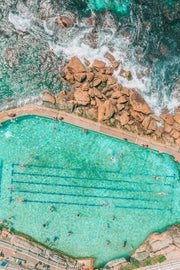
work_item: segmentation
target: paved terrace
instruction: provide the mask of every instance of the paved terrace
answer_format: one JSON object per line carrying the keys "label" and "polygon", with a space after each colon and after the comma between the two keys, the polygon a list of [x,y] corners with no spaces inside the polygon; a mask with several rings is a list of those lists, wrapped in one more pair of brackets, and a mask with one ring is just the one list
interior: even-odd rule
{"label": "paved terrace", "polygon": [[140,145],[147,144],[149,148],[156,150],[162,153],[167,153],[175,157],[175,161],[180,162],[180,148],[176,146],[172,146],[157,142],[149,138],[141,137],[135,134],[119,129],[111,127],[106,126],[102,124],[76,115],[50,108],[38,105],[28,105],[26,106],[17,108],[9,110],[0,114],[0,123],[7,120],[11,119],[10,115],[15,113],[16,117],[26,115],[37,115],[50,118],[58,117],[64,117],[63,121],[80,127],[98,132],[104,134],[117,138],[122,139],[126,139],[130,142],[135,143]]}

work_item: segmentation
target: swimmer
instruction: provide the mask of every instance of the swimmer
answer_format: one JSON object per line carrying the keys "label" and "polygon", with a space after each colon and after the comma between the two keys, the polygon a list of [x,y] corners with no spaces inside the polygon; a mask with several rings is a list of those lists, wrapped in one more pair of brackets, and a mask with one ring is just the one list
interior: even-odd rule
{"label": "swimmer", "polygon": [[162,178],[158,177],[152,175],[153,178],[150,180],[160,180]]}
{"label": "swimmer", "polygon": [[82,214],[81,216],[78,212],[77,216],[80,218],[82,218]]}
{"label": "swimmer", "polygon": [[109,229],[109,225],[107,223],[106,225],[106,229]]}
{"label": "swimmer", "polygon": [[134,249],[132,245],[130,246],[132,250]]}
{"label": "swimmer", "polygon": [[41,225],[45,228],[47,225],[47,223],[43,223],[45,224]]}
{"label": "swimmer", "polygon": [[54,243],[50,243],[49,246],[51,247],[55,245]]}
{"label": "swimmer", "polygon": [[9,224],[9,222],[8,222],[5,224],[6,228]]}
{"label": "swimmer", "polygon": [[112,217],[113,221],[117,222],[117,221],[113,215]]}
{"label": "swimmer", "polygon": [[83,133],[86,134],[88,130],[84,128],[83,129]]}
{"label": "swimmer", "polygon": [[0,225],[4,223],[4,221],[3,219],[0,223]]}
{"label": "swimmer", "polygon": [[11,219],[13,216],[14,215],[10,215],[9,218],[10,221]]}
{"label": "swimmer", "polygon": [[127,248],[128,244],[127,246],[127,241],[124,241],[123,246],[125,248]]}
{"label": "swimmer", "polygon": [[52,213],[54,211],[54,207],[52,206],[49,208]]}
{"label": "swimmer", "polygon": [[22,168],[23,167],[27,167],[27,164],[21,164],[18,166]]}
{"label": "swimmer", "polygon": [[72,232],[68,232],[67,235],[68,236],[72,235]]}
{"label": "swimmer", "polygon": [[9,187],[6,189],[11,190],[15,190],[15,187]]}
{"label": "swimmer", "polygon": [[168,193],[160,192],[161,193],[156,193],[156,195],[168,195]]}
{"label": "swimmer", "polygon": [[124,155],[124,152],[120,153],[119,156],[120,160],[122,160],[122,156]]}
{"label": "swimmer", "polygon": [[55,129],[59,129],[57,127],[57,123],[55,127],[52,128]]}
{"label": "swimmer", "polygon": [[54,241],[58,240],[58,237],[54,237],[53,241],[56,242]]}
{"label": "swimmer", "polygon": [[113,162],[114,159],[111,155],[110,160],[112,160]]}
{"label": "swimmer", "polygon": [[106,242],[108,246],[110,243],[107,239]]}
{"label": "swimmer", "polygon": [[46,239],[45,238],[44,243],[47,243],[48,239]]}
{"label": "swimmer", "polygon": [[100,202],[102,203],[104,207],[112,205],[110,206],[113,206],[113,204],[106,203],[104,202]]}
{"label": "swimmer", "polygon": [[20,202],[24,203],[25,201],[25,199],[23,198],[21,199],[17,199],[14,201],[19,202]]}

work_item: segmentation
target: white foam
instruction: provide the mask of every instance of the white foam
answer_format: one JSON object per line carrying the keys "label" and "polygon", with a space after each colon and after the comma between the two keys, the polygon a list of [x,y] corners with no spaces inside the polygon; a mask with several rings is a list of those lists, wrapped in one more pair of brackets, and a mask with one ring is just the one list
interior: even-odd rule
{"label": "white foam", "polygon": [[32,21],[32,17],[33,17],[31,13],[24,13],[20,15],[14,14],[10,12],[8,17],[9,21],[13,24],[16,29],[19,30],[23,31],[25,28],[28,29],[31,27]]}
{"label": "white foam", "polygon": [[5,137],[7,138],[12,137],[12,133],[9,131],[8,131],[4,133]]}

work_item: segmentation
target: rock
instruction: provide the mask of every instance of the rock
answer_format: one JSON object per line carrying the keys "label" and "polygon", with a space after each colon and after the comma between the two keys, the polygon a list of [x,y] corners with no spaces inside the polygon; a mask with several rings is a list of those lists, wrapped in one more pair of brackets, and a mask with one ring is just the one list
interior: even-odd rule
{"label": "rock", "polygon": [[64,100],[62,99],[66,100],[67,95],[65,90],[62,90],[58,96],[57,99],[57,104],[60,100]]}
{"label": "rock", "polygon": [[173,138],[178,139],[180,136],[180,132],[176,131],[177,130],[172,130],[172,132],[170,134]]}
{"label": "rock", "polygon": [[84,91],[88,91],[89,89],[89,84],[90,83],[86,82],[82,84],[81,89]]}
{"label": "rock", "polygon": [[43,103],[44,102],[48,102],[54,104],[56,103],[56,100],[54,96],[47,92],[45,93],[44,94],[42,98]]}
{"label": "rock", "polygon": [[75,80],[79,82],[81,82],[85,80],[86,76],[86,74],[84,73],[75,73],[74,76]]}
{"label": "rock", "polygon": [[96,77],[95,77],[93,81],[93,85],[94,87],[100,85],[102,81],[100,78]]}
{"label": "rock", "polygon": [[126,266],[128,264],[125,258],[119,258],[121,259],[116,259],[109,262],[105,265],[103,269],[112,269],[110,268],[115,269],[120,269],[122,265],[123,267]]}
{"label": "rock", "polygon": [[176,143],[178,146],[179,148],[180,146],[180,139],[179,137],[176,141]]}
{"label": "rock", "polygon": [[166,115],[161,115],[161,117],[167,124],[172,125],[174,123],[174,119],[172,115],[168,114]]}
{"label": "rock", "polygon": [[164,127],[164,131],[168,133],[170,133],[172,130],[172,126],[168,125],[165,121]]}
{"label": "rock", "polygon": [[99,98],[101,99],[105,96],[96,88],[94,88],[94,95]]}
{"label": "rock", "polygon": [[149,130],[151,130],[155,131],[157,128],[157,122],[153,119],[152,118],[148,127]]}
{"label": "rock", "polygon": [[134,110],[137,111],[141,112],[145,114],[153,114],[153,112],[149,107],[147,103],[146,103],[144,99],[135,89],[131,89],[130,96],[130,103]]}
{"label": "rock", "polygon": [[115,111],[115,108],[110,100],[106,100],[102,105],[98,107],[98,121],[101,122],[105,120],[110,119],[113,115]]}
{"label": "rock", "polygon": [[89,95],[94,98],[95,97],[94,90],[96,88],[89,88]]}
{"label": "rock", "polygon": [[[65,80],[70,84],[74,84],[75,83],[74,74],[70,72],[67,72],[65,76]],[[62,79],[62,78],[61,77],[61,79]]]}
{"label": "rock", "polygon": [[74,103],[72,101],[60,100],[58,102],[58,107],[62,110],[66,110],[72,112],[74,108]]}
{"label": "rock", "polygon": [[124,87],[122,87],[121,92],[123,94],[127,96],[131,95],[130,94],[130,90],[128,88]]}
{"label": "rock", "polygon": [[108,75],[112,75],[113,73],[113,68],[111,67],[106,67],[106,72],[104,72]]}
{"label": "rock", "polygon": [[161,233],[155,233],[151,234],[148,238],[148,241],[150,246],[151,252],[157,253],[156,252],[168,247],[169,246],[172,244],[172,239],[169,235],[167,231],[164,232],[160,234]]}
{"label": "rock", "polygon": [[98,41],[99,37],[97,32],[93,32],[89,33],[86,33],[83,40],[83,43],[94,49],[96,49],[98,46]]}
{"label": "rock", "polygon": [[84,57],[84,62],[86,66],[89,66],[90,65],[90,61],[89,61],[85,58]]}
{"label": "rock", "polygon": [[117,103],[121,103],[122,104],[127,102],[128,101],[126,96],[120,96],[122,97],[118,98]]}
{"label": "rock", "polygon": [[110,75],[107,75],[107,85],[112,85],[116,83],[117,81],[117,79]]}
{"label": "rock", "polygon": [[107,75],[103,74],[99,72],[96,72],[95,78],[100,78],[102,82],[106,82],[107,80]]}
{"label": "rock", "polygon": [[180,132],[180,124],[179,124],[175,122],[173,125],[173,129],[174,129]]}
{"label": "rock", "polygon": [[103,105],[104,102],[98,98],[96,97],[95,96],[95,100],[98,108]]}
{"label": "rock", "polygon": [[92,119],[96,120],[94,119],[97,119],[98,115],[98,112],[96,108],[91,108],[87,110],[86,109],[86,114],[88,118]]}
{"label": "rock", "polygon": [[154,115],[152,115],[152,118],[158,122],[162,121],[161,120],[161,117]]}
{"label": "rock", "polygon": [[89,72],[85,75],[87,76],[87,81],[90,82],[92,81],[94,77],[94,73],[93,72]]}
{"label": "rock", "polygon": [[93,98],[91,101],[91,105],[94,106],[96,106],[96,102]]}
{"label": "rock", "polygon": [[117,99],[121,97],[122,95],[121,91],[116,91],[112,93],[111,97],[115,99]]}
{"label": "rock", "polygon": [[174,119],[179,125],[180,123],[180,114],[176,114],[174,117]]}
{"label": "rock", "polygon": [[161,136],[164,131],[165,130],[161,127],[159,127],[155,132],[155,133],[158,137],[162,137]]}
{"label": "rock", "polygon": [[143,261],[147,260],[149,257],[149,255],[147,251],[141,251],[143,252],[138,252],[134,254],[136,255],[133,255],[133,259],[134,258],[138,261],[140,262]]}
{"label": "rock", "polygon": [[72,90],[68,92],[67,95],[66,99],[67,101],[71,101],[74,100],[74,96],[75,90]]}
{"label": "rock", "polygon": [[122,126],[123,124],[123,126],[127,124],[129,121],[129,113],[126,111],[125,111],[120,115],[119,119]]}
{"label": "rock", "polygon": [[[106,68],[102,68],[97,71],[101,74],[105,74],[106,72]],[[97,73],[96,74],[97,76]]]}
{"label": "rock", "polygon": [[95,26],[95,21],[96,21],[94,17],[88,17],[90,18],[86,18],[85,20],[89,26]]}
{"label": "rock", "polygon": [[67,66],[69,69],[70,70],[74,73],[79,73],[86,72],[86,68],[84,66],[81,62],[80,59],[75,56],[73,57],[72,57],[68,65]]}
{"label": "rock", "polygon": [[125,107],[125,105],[123,104],[117,104],[116,106],[118,111],[122,111]]}
{"label": "rock", "polygon": [[151,117],[149,116],[147,117],[145,117],[142,123],[142,127],[143,126],[145,130],[148,130],[149,125],[151,121]]}
{"label": "rock", "polygon": [[173,241],[173,243],[176,247],[180,248],[180,225],[176,225],[178,226],[171,226],[167,228],[167,230]]}
{"label": "rock", "polygon": [[59,16],[57,19],[58,22],[62,28],[70,28],[73,24],[74,23],[76,22],[76,16],[73,14],[69,12],[68,13],[68,14],[64,16]]}
{"label": "rock", "polygon": [[113,65],[113,68],[116,69],[117,69],[120,63],[119,62],[115,60],[114,56],[108,52],[104,55]]}
{"label": "rock", "polygon": [[85,91],[80,90],[82,89],[77,89],[74,95],[76,102],[77,100],[78,105],[84,105],[84,106],[88,104],[89,102],[90,104],[90,98],[89,94]]}
{"label": "rock", "polygon": [[106,63],[102,61],[96,60],[95,59],[92,66],[97,70],[98,70],[105,67]]}
{"label": "rock", "polygon": [[[119,84],[112,85],[113,90],[116,91],[121,91],[122,89],[122,85],[118,83]],[[122,91],[121,93],[123,94]]]}
{"label": "rock", "polygon": [[173,144],[174,142],[174,138],[170,136],[171,135],[167,133],[163,133],[162,136],[163,139],[166,145],[167,144],[170,145],[168,144]]}
{"label": "rock", "polygon": [[139,122],[142,122],[144,119],[144,117],[142,113],[137,112],[132,109],[130,111],[131,116]]}
{"label": "rock", "polygon": [[125,74],[126,79],[129,81],[133,79],[132,75],[130,71],[127,71]]}

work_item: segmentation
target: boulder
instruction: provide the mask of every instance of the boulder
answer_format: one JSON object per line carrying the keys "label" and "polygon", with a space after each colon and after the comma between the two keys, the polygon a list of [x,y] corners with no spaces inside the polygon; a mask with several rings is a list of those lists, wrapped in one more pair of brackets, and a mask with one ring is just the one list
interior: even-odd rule
{"label": "boulder", "polygon": [[163,127],[159,127],[155,132],[155,133],[158,137],[162,137],[161,136],[164,131]]}
{"label": "boulder", "polygon": [[111,67],[106,67],[106,72],[104,72],[108,75],[112,75],[113,73],[113,68]]}
{"label": "boulder", "polygon": [[74,73],[79,73],[86,72],[86,68],[84,66],[81,62],[80,59],[75,56],[73,57],[72,57],[68,65],[67,66],[69,69],[70,70]]}
{"label": "boulder", "polygon": [[[99,73],[104,74],[106,73],[106,68],[102,68],[98,70]],[[97,76],[97,73],[96,74]]]}
{"label": "boulder", "polygon": [[118,112],[122,111],[125,107],[125,105],[123,104],[118,104],[116,105]]}
{"label": "boulder", "polygon": [[173,125],[173,129],[174,129],[180,132],[180,123],[179,125],[176,121]]}
{"label": "boulder", "polygon": [[176,141],[176,143],[178,146],[179,148],[180,146],[180,139],[179,137]]}
{"label": "boulder", "polygon": [[122,96],[117,99],[117,103],[121,103],[122,104],[127,102],[128,100],[126,96]]}
{"label": "boulder", "polygon": [[137,111],[141,112],[145,114],[153,114],[153,112],[145,101],[144,99],[135,89],[131,89],[130,96],[130,103],[134,110]]}
{"label": "boulder", "polygon": [[83,43],[94,49],[96,49],[98,46],[98,41],[99,37],[97,32],[93,32],[93,31],[89,33],[86,33],[83,40]]}
{"label": "boulder", "polygon": [[144,119],[144,117],[142,113],[137,112],[132,109],[130,111],[131,116],[139,122],[142,122]]}
{"label": "boulder", "polygon": [[163,139],[166,145],[167,143],[169,145],[170,144],[174,144],[174,139],[171,135],[170,137],[170,134],[167,133],[163,133],[162,136]]}
{"label": "boulder", "polygon": [[96,96],[95,98],[96,104],[98,108],[103,105],[104,102],[98,98]]}
{"label": "boulder", "polygon": [[104,55],[112,64],[114,69],[117,69],[120,63],[121,62],[116,61],[113,55],[108,52]]}
{"label": "boulder", "polygon": [[123,94],[127,96],[131,95],[130,94],[130,90],[128,88],[124,87],[123,86],[121,90],[122,94]]}
{"label": "boulder", "polygon": [[96,88],[89,88],[89,92],[88,92],[90,96],[94,98],[95,97],[94,90]]}
{"label": "boulder", "polygon": [[117,79],[110,75],[107,75],[107,85],[112,85],[116,83],[117,81]]}
{"label": "boulder", "polygon": [[153,119],[152,118],[148,127],[149,130],[151,130],[155,131],[157,128],[157,122]]}
{"label": "boulder", "polygon": [[93,81],[93,86],[95,87],[101,84],[102,80],[100,78],[96,77],[95,77]]}
{"label": "boulder", "polygon": [[125,76],[128,81],[132,80],[133,79],[132,75],[130,71],[126,71],[128,72],[125,72]]}
{"label": "boulder", "polygon": [[91,99],[91,106],[96,106],[96,101],[93,99]]}
{"label": "boulder", "polygon": [[106,64],[105,62],[97,60],[94,60],[94,61],[92,65],[96,70],[98,70],[104,68]]}
{"label": "boulder", "polygon": [[47,92],[45,93],[44,94],[42,98],[43,103],[44,102],[48,102],[52,104],[55,104],[56,102],[56,100],[54,96]]}
{"label": "boulder", "polygon": [[170,133],[172,130],[172,126],[168,125],[165,121],[164,126],[164,131],[168,133]]}
{"label": "boulder", "polygon": [[[67,72],[64,79],[65,79],[67,83],[72,84],[76,83],[75,82],[74,75],[72,72]],[[62,79],[62,78],[61,77],[61,79]]]}
{"label": "boulder", "polygon": [[180,114],[176,114],[174,117],[174,119],[179,125],[180,123]]}
{"label": "boulder", "polygon": [[57,103],[62,100],[66,100],[67,95],[65,90],[62,90],[58,96],[57,99]]}
{"label": "boulder", "polygon": [[87,110],[86,111],[86,116],[91,119],[97,119],[98,115],[98,112],[96,108],[91,108]]}
{"label": "boulder", "polygon": [[121,91],[116,91],[112,93],[111,97],[115,99],[117,99],[121,97],[122,95]]}
{"label": "boulder", "polygon": [[81,89],[84,91],[88,91],[89,89],[89,83],[88,82],[84,82],[81,86]]}
{"label": "boulder", "polygon": [[179,132],[176,130],[172,130],[172,132],[170,134],[173,138],[178,139],[180,136],[180,132]]}
{"label": "boulder", "polygon": [[91,82],[92,81],[94,77],[94,73],[92,72],[88,72],[86,75],[88,83],[89,82]]}
{"label": "boulder", "polygon": [[74,108],[74,103],[72,101],[60,100],[59,99],[58,104],[59,109],[64,110],[66,110],[72,112]]}
{"label": "boulder", "polygon": [[86,66],[89,66],[90,65],[90,61],[89,61],[85,58],[84,57],[84,62]]}
{"label": "boulder", "polygon": [[172,125],[174,123],[174,119],[172,115],[168,114],[164,115],[161,115],[161,117],[167,124]]}
{"label": "boulder", "polygon": [[94,87],[94,95],[99,98],[102,99],[104,96],[98,89]]}
{"label": "boulder", "polygon": [[160,234],[158,233],[154,233],[152,234],[148,237],[148,241],[150,246],[151,252],[157,253],[156,252],[166,248],[170,246],[172,243],[172,239],[169,235],[167,231],[164,232]]}
{"label": "boulder", "polygon": [[74,95],[76,102],[77,100],[78,105],[83,105],[85,106],[90,103],[90,98],[89,94],[85,91],[80,90],[82,89],[77,89]]}
{"label": "boulder", "polygon": [[126,111],[122,112],[122,113],[119,118],[121,125],[123,125],[123,126],[127,124],[129,121],[129,113]]}
{"label": "boulder", "polygon": [[73,14],[69,12],[67,14],[63,16],[59,16],[57,19],[58,22],[62,28],[70,28],[73,24],[74,23],[76,22],[76,16]]}
{"label": "boulder", "polygon": [[[112,85],[112,89],[115,91],[121,91],[122,89],[122,85],[118,83],[119,84]],[[123,94],[122,91],[121,93]]]}
{"label": "boulder", "polygon": [[84,73],[75,73],[74,76],[75,80],[79,82],[81,82],[85,80],[86,76],[86,74]]}
{"label": "boulder", "polygon": [[95,78],[100,78],[102,82],[106,82],[107,80],[107,75],[104,74],[100,72],[97,72],[95,76]]}
{"label": "boulder", "polygon": [[115,108],[110,100],[106,100],[102,105],[98,107],[98,121],[101,122],[105,120],[110,119],[113,115],[115,111]]}
{"label": "boulder", "polygon": [[148,130],[149,125],[151,121],[151,117],[149,116],[147,117],[145,117],[142,123],[142,127],[143,126],[145,130]]}

